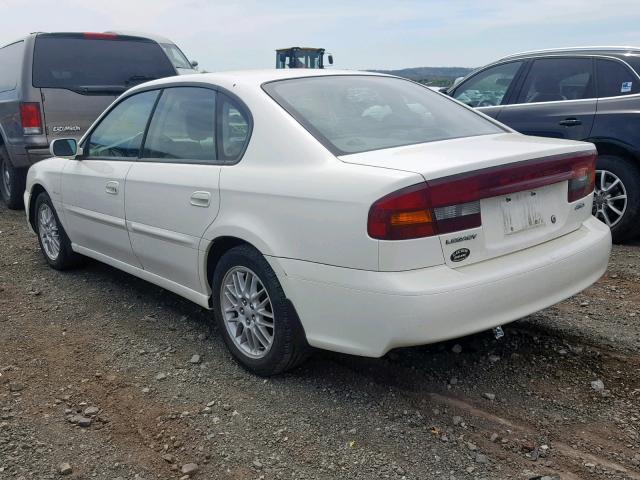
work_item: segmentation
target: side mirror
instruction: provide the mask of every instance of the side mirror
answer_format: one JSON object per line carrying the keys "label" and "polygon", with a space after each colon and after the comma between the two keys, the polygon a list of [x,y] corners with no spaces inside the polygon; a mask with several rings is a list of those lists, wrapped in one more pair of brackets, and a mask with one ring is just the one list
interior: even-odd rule
{"label": "side mirror", "polygon": [[452,85],[452,87],[454,87],[458,85],[465,77],[457,77],[454,81]]}
{"label": "side mirror", "polygon": [[192,61],[190,63],[193,68],[195,68],[199,65],[198,61],[194,60],[190,60]]}
{"label": "side mirror", "polygon": [[334,61],[333,56],[334,55],[330,54],[328,56],[328,61],[330,65],[333,65]]}
{"label": "side mirror", "polygon": [[57,157],[66,158],[73,158],[77,155],[78,151],[77,141],[74,139],[56,139],[51,142],[50,147],[50,152],[53,156]]}

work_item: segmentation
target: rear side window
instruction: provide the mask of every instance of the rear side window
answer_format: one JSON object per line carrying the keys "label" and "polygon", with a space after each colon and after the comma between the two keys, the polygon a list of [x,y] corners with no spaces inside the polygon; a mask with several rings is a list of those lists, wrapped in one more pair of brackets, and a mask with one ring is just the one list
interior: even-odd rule
{"label": "rear side window", "polygon": [[23,48],[24,42],[20,41],[4,47],[0,49],[0,92],[14,90],[16,87],[18,75],[21,69],[23,52]]}
{"label": "rear side window", "polygon": [[501,133],[505,130],[471,110],[462,106],[443,95],[404,79],[361,75],[333,75],[276,81],[263,85],[264,90],[298,121],[326,147],[336,155],[341,155],[462,137]]}
{"label": "rear side window", "polygon": [[234,162],[238,160],[242,154],[249,139],[250,133],[251,125],[247,111],[235,101],[224,94],[220,94],[220,99],[218,123],[219,127],[219,148],[218,152],[221,160],[228,162]]}
{"label": "rear side window", "polygon": [[121,91],[141,82],[176,75],[175,70],[159,44],[150,40],[127,37],[103,38],[85,38],[82,34],[65,36],[44,34],[37,37],[35,43],[33,66],[33,86],[41,88],[62,88],[89,93],[102,90],[117,89]]}
{"label": "rear side window", "polygon": [[544,58],[535,60],[528,74],[517,103],[531,103],[585,99],[595,97],[593,74],[593,63],[591,58]]}
{"label": "rear side window", "polygon": [[177,87],[165,89],[156,108],[148,131],[142,158],[190,161],[216,161],[215,129],[216,99],[216,92],[210,89],[191,87]]}
{"label": "rear side window", "polygon": [[144,132],[159,91],[149,91],[133,95],[122,101],[109,112],[92,132],[87,143],[89,150],[85,153],[88,157],[111,158],[135,158],[139,157]]}
{"label": "rear side window", "polygon": [[500,105],[504,102],[506,93],[520,68],[523,62],[520,61],[516,62],[512,62],[491,67],[475,75],[458,87],[455,91],[454,98],[472,107],[483,107]]}
{"label": "rear side window", "polygon": [[598,98],[619,96],[638,93],[640,90],[640,82],[637,76],[626,66],[618,61],[601,59],[597,59]]}

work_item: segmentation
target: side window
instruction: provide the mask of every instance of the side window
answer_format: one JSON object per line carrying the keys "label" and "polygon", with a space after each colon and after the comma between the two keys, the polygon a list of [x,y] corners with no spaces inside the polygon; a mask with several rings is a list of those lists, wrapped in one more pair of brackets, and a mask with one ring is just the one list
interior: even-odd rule
{"label": "side window", "polygon": [[112,158],[138,158],[145,129],[151,112],[159,92],[157,90],[140,93],[127,98],[121,102],[109,112],[92,132],[87,142],[88,150],[85,154],[89,157]]}
{"label": "side window", "polygon": [[0,92],[14,90],[16,87],[18,74],[21,68],[24,42],[20,41],[4,47],[0,49]]}
{"label": "side window", "polygon": [[164,90],[154,113],[144,146],[143,158],[203,162],[216,160],[215,129],[216,92],[212,89],[193,87],[173,87]]}
{"label": "side window", "polygon": [[475,75],[467,81],[460,85],[455,91],[454,98],[472,107],[481,107],[501,105],[508,89],[515,77],[523,62],[517,61],[491,67]]}
{"label": "side window", "polygon": [[542,58],[534,61],[521,91],[518,103],[532,103],[583,99],[594,98],[593,62],[591,58]]}
{"label": "side window", "polygon": [[603,98],[638,93],[640,90],[640,82],[637,76],[626,66],[618,61],[601,59],[597,59],[596,63],[597,67],[598,97]]}
{"label": "side window", "polygon": [[218,125],[219,147],[218,153],[221,160],[228,162],[234,162],[238,160],[242,154],[250,137],[251,129],[250,119],[245,109],[234,100],[220,93]]}

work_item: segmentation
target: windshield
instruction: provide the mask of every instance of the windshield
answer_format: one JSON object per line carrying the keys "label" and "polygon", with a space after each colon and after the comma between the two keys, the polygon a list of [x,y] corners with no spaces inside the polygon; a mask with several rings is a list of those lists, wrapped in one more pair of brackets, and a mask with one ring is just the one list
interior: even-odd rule
{"label": "windshield", "polygon": [[464,107],[442,95],[412,82],[394,77],[337,75],[276,81],[263,85],[264,90],[330,150],[336,155],[349,154],[400,146],[464,137],[501,133],[505,130],[471,110]]}
{"label": "windshield", "polygon": [[193,68],[189,61],[179,48],[176,45],[167,43],[160,44],[174,66],[174,67],[184,69],[193,69]]}
{"label": "windshield", "polygon": [[61,88],[80,91],[86,93],[120,89],[120,91],[146,81],[176,75],[176,71],[159,45],[155,42],[143,39],[133,39],[125,37],[106,39],[96,39],[73,35],[65,36],[44,34],[37,37],[35,44],[33,67],[33,86],[41,88]]}

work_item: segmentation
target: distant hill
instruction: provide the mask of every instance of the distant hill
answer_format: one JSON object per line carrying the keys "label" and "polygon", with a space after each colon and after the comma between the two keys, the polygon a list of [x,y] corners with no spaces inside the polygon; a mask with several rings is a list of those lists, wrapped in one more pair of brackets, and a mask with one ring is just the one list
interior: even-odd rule
{"label": "distant hill", "polygon": [[456,78],[465,76],[473,70],[472,68],[456,67],[415,67],[396,70],[370,70],[374,72],[390,74],[406,78],[429,85],[436,86],[450,86]]}

